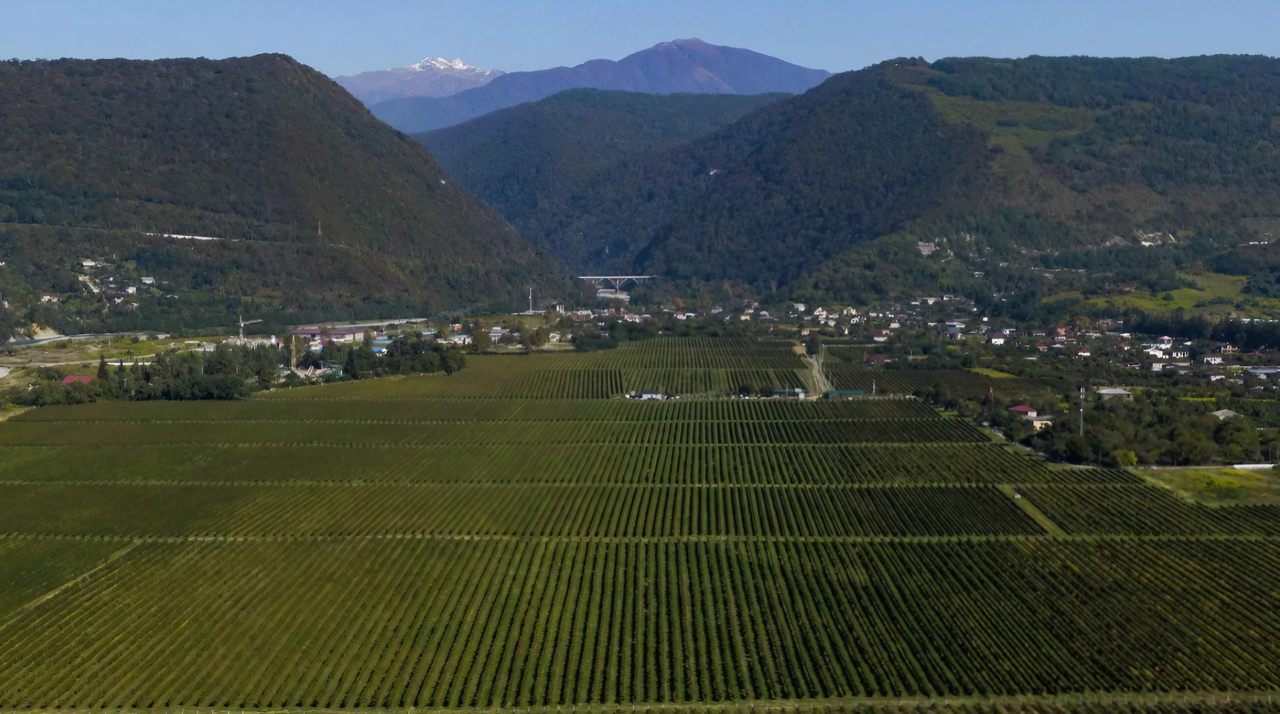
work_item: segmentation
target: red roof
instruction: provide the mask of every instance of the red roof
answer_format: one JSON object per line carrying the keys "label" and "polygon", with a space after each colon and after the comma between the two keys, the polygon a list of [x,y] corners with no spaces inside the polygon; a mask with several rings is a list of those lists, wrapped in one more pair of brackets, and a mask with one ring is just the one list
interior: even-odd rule
{"label": "red roof", "polygon": [[1037,412],[1034,408],[1026,405],[1018,405],[1009,408],[1008,411],[1017,413],[1021,413],[1025,414]]}
{"label": "red roof", "polygon": [[96,377],[91,375],[67,375],[61,380],[61,385],[90,384],[95,381]]}

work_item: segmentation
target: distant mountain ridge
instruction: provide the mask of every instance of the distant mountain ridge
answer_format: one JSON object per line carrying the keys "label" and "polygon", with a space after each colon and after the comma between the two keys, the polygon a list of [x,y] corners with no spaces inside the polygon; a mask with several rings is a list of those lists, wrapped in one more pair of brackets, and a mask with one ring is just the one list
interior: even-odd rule
{"label": "distant mountain ridge", "polygon": [[445,97],[425,97],[394,99],[372,105],[373,114],[405,133],[423,132],[454,125],[497,110],[548,97],[566,89],[583,88],[615,90],[656,94],[687,93],[735,94],[798,93],[808,90],[831,75],[824,70],[806,68],[749,50],[713,45],[696,38],[661,43],[618,60],[592,60],[576,66],[504,74],[482,86]]}
{"label": "distant mountain ridge", "polygon": [[475,67],[458,58],[450,60],[443,57],[430,57],[406,67],[364,72],[353,75],[339,76],[333,79],[367,106],[390,100],[411,97],[442,97],[480,86],[503,74],[500,70]]}

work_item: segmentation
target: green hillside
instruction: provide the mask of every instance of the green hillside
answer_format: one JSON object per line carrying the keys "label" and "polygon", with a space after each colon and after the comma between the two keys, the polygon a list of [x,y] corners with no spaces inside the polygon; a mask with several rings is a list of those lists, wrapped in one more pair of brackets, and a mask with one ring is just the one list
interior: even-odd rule
{"label": "green hillside", "polygon": [[492,113],[456,126],[416,135],[458,180],[500,213],[523,234],[545,237],[547,246],[572,265],[583,266],[585,258],[573,253],[582,243],[575,240],[551,240],[588,207],[569,201],[585,186],[613,181],[625,161],[654,154],[710,134],[754,111],[788,95],[667,94],[661,95],[589,89],[566,90],[549,98]]}
{"label": "green hillside", "polygon": [[[173,294],[199,290],[201,297],[264,299],[285,310],[287,303],[345,305],[355,310],[387,298],[425,309],[512,301],[534,275],[556,276],[557,268],[487,208],[449,181],[435,161],[417,144],[381,124],[334,82],[282,55],[263,55],[232,60],[94,61],[71,60],[0,63],[0,230],[0,252],[9,258],[3,293],[60,292],[66,305],[78,297],[64,283],[83,257],[137,265],[139,271],[171,284]],[[174,234],[216,237],[218,242],[163,239],[143,234]],[[51,253],[32,249],[29,243],[53,240],[66,249]]]}
{"label": "green hillside", "polygon": [[[1140,278],[1157,273],[1174,280],[1178,270],[1269,231],[1280,212],[1280,61],[1262,57],[1220,56],[1172,60],[1071,58],[899,60],[836,76],[803,95],[774,102],[705,137],[626,157],[602,174],[590,174],[515,214],[499,200],[492,204],[522,226],[528,239],[547,248],[575,269],[636,269],[696,283],[736,282],[758,294],[868,297],[931,285],[931,289],[989,293],[990,285],[973,283],[972,271],[986,271],[988,284],[1000,268],[1081,267],[1098,271],[1127,267]],[[537,180],[536,169],[520,152],[471,157],[486,166],[458,172],[460,177],[501,174],[508,184]],[[533,144],[527,125],[507,125],[491,140],[515,147]],[[916,251],[918,240],[940,247],[931,259]],[[582,122],[572,130],[589,137],[596,129]],[[1149,235],[1162,237],[1143,255]]]}

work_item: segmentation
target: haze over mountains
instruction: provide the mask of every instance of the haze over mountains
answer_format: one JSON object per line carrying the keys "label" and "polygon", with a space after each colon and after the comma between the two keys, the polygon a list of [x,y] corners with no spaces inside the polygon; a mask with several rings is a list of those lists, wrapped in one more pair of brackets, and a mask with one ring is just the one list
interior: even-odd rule
{"label": "haze over mountains", "polygon": [[437,97],[446,96],[486,84],[504,73],[500,70],[479,68],[468,64],[460,59],[448,59],[441,57],[430,57],[407,67],[365,72],[353,75],[334,77],[335,81],[367,106],[388,100],[410,97]]}
{"label": "haze over mountains", "polygon": [[421,132],[446,127],[501,109],[544,98],[561,91],[574,88],[594,88],[658,94],[682,93],[755,94],[804,92],[830,76],[825,70],[805,68],[749,50],[712,45],[695,38],[662,43],[619,60],[593,60],[576,66],[504,74],[482,86],[445,97],[413,97],[389,100],[371,105],[372,113],[405,133]]}

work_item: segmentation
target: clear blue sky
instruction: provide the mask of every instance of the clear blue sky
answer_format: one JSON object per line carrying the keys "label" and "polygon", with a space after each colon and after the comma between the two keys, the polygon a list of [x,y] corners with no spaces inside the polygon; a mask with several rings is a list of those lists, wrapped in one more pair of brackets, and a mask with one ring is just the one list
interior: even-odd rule
{"label": "clear blue sky", "polygon": [[473,64],[512,71],[574,64],[593,58],[617,58],[664,40],[688,37],[765,52],[799,64],[836,71],[854,69],[894,56],[942,57],[964,55],[1010,56],[1074,54],[1165,57],[1215,53],[1280,54],[1280,0],[554,0],[169,0],[0,0],[0,58],[232,56],[282,51],[330,75],[407,65],[426,56],[461,57]]}

